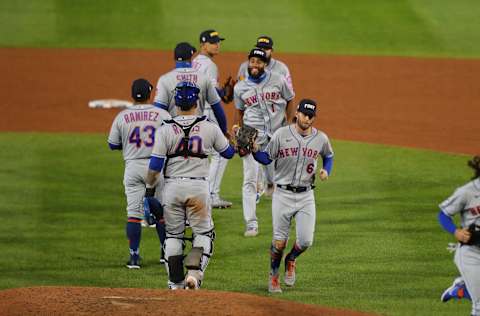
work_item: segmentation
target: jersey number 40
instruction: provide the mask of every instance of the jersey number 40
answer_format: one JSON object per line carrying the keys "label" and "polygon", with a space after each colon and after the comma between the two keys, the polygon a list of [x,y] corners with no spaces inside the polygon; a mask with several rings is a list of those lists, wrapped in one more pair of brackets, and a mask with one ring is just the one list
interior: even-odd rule
{"label": "jersey number 40", "polygon": [[147,134],[145,138],[142,141],[141,132],[141,127],[137,126],[132,130],[132,132],[129,137],[129,143],[131,144],[135,144],[138,149],[142,146],[142,142],[146,147],[150,147],[154,145],[155,127],[153,126],[148,125],[144,127],[142,131]]}

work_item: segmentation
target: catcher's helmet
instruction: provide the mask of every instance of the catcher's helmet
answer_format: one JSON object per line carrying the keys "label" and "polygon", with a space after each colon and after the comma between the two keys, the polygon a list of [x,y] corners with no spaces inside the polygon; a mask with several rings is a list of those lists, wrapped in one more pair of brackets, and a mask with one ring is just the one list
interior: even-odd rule
{"label": "catcher's helmet", "polygon": [[175,89],[175,104],[184,110],[188,110],[194,106],[197,102],[199,95],[200,90],[194,83],[190,82],[180,82]]}

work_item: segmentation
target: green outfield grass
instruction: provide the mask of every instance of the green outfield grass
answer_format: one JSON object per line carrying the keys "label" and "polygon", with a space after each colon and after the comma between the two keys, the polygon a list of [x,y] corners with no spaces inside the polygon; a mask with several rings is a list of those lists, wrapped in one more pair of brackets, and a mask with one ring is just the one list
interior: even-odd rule
{"label": "green outfield grass", "polygon": [[[457,274],[451,255],[444,249],[452,238],[440,228],[436,219],[439,203],[451,194],[455,187],[467,181],[471,175],[466,165],[467,156],[334,140],[335,162],[333,175],[327,183],[319,183],[315,191],[317,200],[317,223],[314,246],[298,259],[298,281],[295,288],[285,290],[280,298],[313,304],[375,312],[387,315],[466,315],[470,308],[469,301],[439,303],[439,296]],[[123,266],[128,256],[127,242],[124,231],[126,216],[122,183],[123,164],[120,152],[110,152],[106,145],[106,135],[90,134],[48,134],[0,133],[0,142],[4,149],[0,153],[0,217],[2,225],[0,232],[0,289],[45,285],[155,288],[166,289],[166,271],[158,264],[159,248],[155,229],[144,229],[141,249],[145,265],[140,271],[130,271]],[[264,198],[259,205],[260,236],[248,240],[242,236],[244,228],[241,207],[241,160],[236,158],[229,164],[223,183],[223,196],[236,204],[231,210],[214,211],[217,236],[214,257],[207,271],[204,285],[205,289],[245,292],[266,296],[271,234],[270,200]]]}
{"label": "green outfield grass", "polygon": [[475,0],[438,0],[434,1],[420,0],[398,0],[394,1],[372,0],[361,1],[355,0],[332,1],[328,0],[313,0],[291,1],[283,0],[247,1],[193,0],[183,2],[151,0],[134,1],[86,0],[71,1],[61,0],[35,0],[13,1],[1,0],[0,5],[0,46],[9,47],[95,47],[118,48],[172,49],[176,43],[186,40],[197,44],[199,31],[214,27],[227,37],[222,48],[226,51],[247,51],[252,47],[257,36],[263,33],[271,35],[276,42],[275,47],[278,51],[339,54],[480,57],[480,2]]}

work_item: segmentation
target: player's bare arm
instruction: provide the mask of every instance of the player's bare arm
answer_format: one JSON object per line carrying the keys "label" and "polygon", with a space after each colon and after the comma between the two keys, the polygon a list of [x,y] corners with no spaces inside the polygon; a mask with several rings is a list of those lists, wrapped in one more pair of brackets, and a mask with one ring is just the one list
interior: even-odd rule
{"label": "player's bare arm", "polygon": [[289,100],[291,101],[287,101],[286,109],[285,113],[287,121],[287,122],[292,123],[295,116],[296,110],[294,105],[293,107],[293,100]]}
{"label": "player's bare arm", "polygon": [[243,125],[243,121],[244,111],[237,109],[236,110],[234,113],[234,126],[237,125],[235,126],[241,127]]}
{"label": "player's bare arm", "polygon": [[160,173],[160,172],[150,169],[149,168],[146,180],[146,186],[147,188],[151,188],[155,186],[158,181],[158,177]]}

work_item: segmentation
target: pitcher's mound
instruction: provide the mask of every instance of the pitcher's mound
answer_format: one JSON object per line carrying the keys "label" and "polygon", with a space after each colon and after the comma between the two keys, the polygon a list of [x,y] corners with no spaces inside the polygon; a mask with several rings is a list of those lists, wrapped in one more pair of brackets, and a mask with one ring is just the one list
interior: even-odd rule
{"label": "pitcher's mound", "polygon": [[338,310],[277,299],[240,293],[211,291],[207,290],[191,291],[182,290],[178,291],[142,289],[79,287],[33,287],[0,291],[0,315],[145,315],[232,315],[247,315],[251,316],[262,315],[327,315],[362,316],[373,315],[352,311]]}

